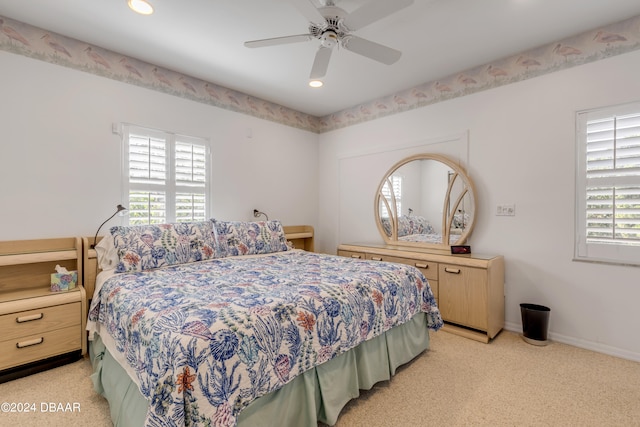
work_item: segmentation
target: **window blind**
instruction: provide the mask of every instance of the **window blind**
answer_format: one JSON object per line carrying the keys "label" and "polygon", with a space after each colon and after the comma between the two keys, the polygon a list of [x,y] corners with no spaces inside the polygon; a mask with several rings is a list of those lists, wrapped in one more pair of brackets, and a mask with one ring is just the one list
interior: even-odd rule
{"label": "window blind", "polygon": [[167,222],[166,214],[167,208],[165,192],[147,192],[129,191],[129,224],[133,225],[144,224],[161,224]]}
{"label": "window blind", "polygon": [[204,221],[206,218],[206,201],[204,195],[189,193],[176,193],[176,222],[191,221]]}
{"label": "window blind", "polygon": [[124,197],[129,199],[129,224],[155,224],[159,223],[204,220],[208,217],[209,201],[207,196],[209,188],[210,154],[208,142],[200,138],[172,134],[167,132],[124,124],[123,145],[125,156],[123,176]]}
{"label": "window blind", "polygon": [[142,184],[155,184],[164,185],[166,181],[167,171],[166,139],[157,138],[141,135],[132,134],[129,138],[129,162],[128,166],[129,170],[129,179],[131,183]]}
{"label": "window blind", "polygon": [[640,245],[640,112],[623,115],[617,115],[586,121],[586,128],[586,239],[587,243],[617,244],[626,245]]}
{"label": "window blind", "polygon": [[192,144],[184,142],[177,142],[175,146],[175,155],[176,185],[180,185],[204,188],[206,180],[206,146]]}

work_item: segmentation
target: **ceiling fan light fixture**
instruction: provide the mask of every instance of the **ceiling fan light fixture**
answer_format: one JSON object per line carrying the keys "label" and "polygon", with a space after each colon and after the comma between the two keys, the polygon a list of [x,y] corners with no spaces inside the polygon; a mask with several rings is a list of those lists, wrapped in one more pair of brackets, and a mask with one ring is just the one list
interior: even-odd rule
{"label": "ceiling fan light fixture", "polygon": [[128,5],[131,9],[137,13],[144,15],[151,15],[154,11],[153,6],[149,2],[145,0],[127,0]]}
{"label": "ceiling fan light fixture", "polygon": [[338,35],[333,31],[329,30],[328,30],[324,32],[320,38],[322,47],[327,48],[332,48],[338,43],[339,39]]}
{"label": "ceiling fan light fixture", "polygon": [[316,7],[314,0],[287,0],[293,5],[306,17],[309,23],[308,29],[310,33],[249,41],[245,42],[245,47],[262,47],[318,40],[320,45],[316,52],[310,75],[309,86],[317,88],[323,85],[320,79],[326,75],[333,48],[342,48],[384,64],[390,65],[399,60],[402,52],[383,45],[357,36],[352,33],[411,5],[416,0],[370,0],[352,12],[348,13],[335,5],[335,0],[324,0],[320,7]]}

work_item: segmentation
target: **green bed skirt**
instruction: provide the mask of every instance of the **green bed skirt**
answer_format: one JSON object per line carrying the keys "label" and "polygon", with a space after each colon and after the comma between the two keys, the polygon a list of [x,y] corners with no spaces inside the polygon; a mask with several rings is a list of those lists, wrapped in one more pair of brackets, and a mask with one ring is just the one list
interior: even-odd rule
{"label": "green bed skirt", "polygon": [[[429,347],[429,334],[424,313],[420,313],[407,323],[397,327],[372,340],[362,343],[355,348],[297,377],[282,388],[257,399],[240,413],[237,424],[241,427],[274,425],[281,426],[302,426],[317,427],[317,421],[331,425],[335,424],[341,410],[348,401],[359,396],[359,390],[368,390],[377,382],[390,379],[398,367],[410,361]],[[116,427],[140,427],[144,425],[148,403],[125,371],[108,352],[98,336],[90,345],[90,355],[93,367],[92,379],[95,391],[105,397],[109,403],[112,421]],[[104,351],[104,357],[95,357]]]}

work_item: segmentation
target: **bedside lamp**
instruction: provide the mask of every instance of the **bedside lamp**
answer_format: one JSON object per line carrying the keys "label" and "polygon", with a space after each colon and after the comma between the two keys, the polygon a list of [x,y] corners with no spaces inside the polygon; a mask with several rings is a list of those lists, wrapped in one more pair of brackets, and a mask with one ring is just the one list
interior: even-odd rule
{"label": "bedside lamp", "polygon": [[103,225],[111,219],[117,214],[119,213],[123,213],[127,211],[127,208],[123,207],[120,203],[119,205],[118,203],[116,212],[113,214],[102,223],[99,227],[94,237],[93,244],[91,245],[91,249],[95,249],[97,237],[99,232]]}

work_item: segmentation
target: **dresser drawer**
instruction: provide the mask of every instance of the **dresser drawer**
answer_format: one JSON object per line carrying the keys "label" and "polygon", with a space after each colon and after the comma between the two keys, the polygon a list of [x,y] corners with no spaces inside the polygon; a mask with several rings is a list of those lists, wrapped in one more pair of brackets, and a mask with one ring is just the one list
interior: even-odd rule
{"label": "dresser drawer", "polygon": [[382,255],[374,254],[367,254],[367,259],[378,261],[390,262],[399,263],[410,265],[419,268],[420,270],[427,279],[438,280],[438,263],[434,262],[424,261],[414,259]]}
{"label": "dresser drawer", "polygon": [[0,342],[0,370],[16,366],[81,349],[81,339],[82,335],[80,326],[73,326],[65,328],[41,333],[4,341]]}
{"label": "dresser drawer", "polygon": [[2,331],[0,338],[1,342],[18,339],[23,337],[63,328],[73,326],[78,330],[81,326],[81,302],[60,305],[13,313],[0,316],[0,331]]}
{"label": "dresser drawer", "polygon": [[343,250],[339,250],[338,253],[339,256],[358,259],[365,259],[365,254],[360,252],[347,251]]}

